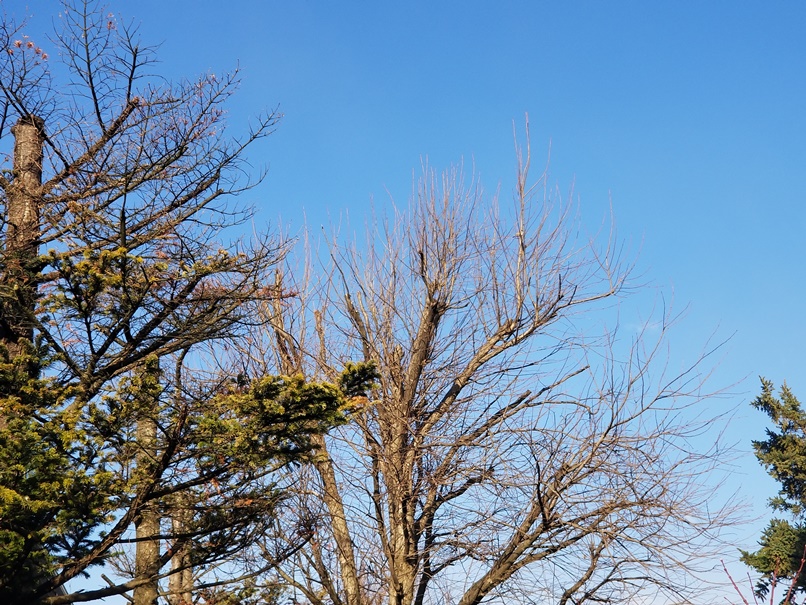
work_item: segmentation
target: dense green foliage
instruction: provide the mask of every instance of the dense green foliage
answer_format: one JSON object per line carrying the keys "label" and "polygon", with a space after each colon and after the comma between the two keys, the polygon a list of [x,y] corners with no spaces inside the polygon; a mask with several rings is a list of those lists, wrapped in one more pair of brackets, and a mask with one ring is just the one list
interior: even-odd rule
{"label": "dense green foliage", "polygon": [[784,383],[777,398],[773,383],[762,378],[762,392],[752,403],[753,407],[766,413],[774,427],[766,430],[767,439],[752,442],[757,458],[769,473],[781,486],[778,495],[770,499],[770,505],[774,510],[789,513],[792,519],[772,519],[759,540],[760,549],[753,553],[742,551],[742,561],[763,575],[757,585],[757,592],[761,595],[768,595],[773,582],[794,582],[797,589],[806,592],[806,576],[803,560],[806,555],[806,527],[803,522],[806,505],[806,413],[798,400]]}
{"label": "dense green foliage", "polygon": [[[154,500],[165,504],[179,494],[196,512],[185,530],[193,544],[194,565],[210,564],[246,548],[272,525],[273,509],[282,498],[271,479],[271,472],[288,461],[303,461],[312,450],[311,437],[344,420],[346,410],[353,405],[361,383],[365,389],[372,377],[372,369],[361,365],[348,368],[341,380],[351,385],[349,398],[337,384],[307,383],[300,377],[262,377],[242,387],[235,381],[218,385],[172,384],[160,369],[157,357],[148,358],[140,370],[123,377],[103,395],[79,408],[75,389],[62,383],[57,377],[31,378],[27,370],[36,362],[46,375],[52,361],[30,346],[30,354],[0,363],[0,403],[5,415],[0,434],[0,596],[21,595],[26,588],[36,588],[34,577],[59,574],[64,568],[86,569],[116,555],[124,542],[123,533],[142,506]],[[136,440],[136,423],[145,416],[154,420],[161,434],[152,460],[145,465],[140,457],[143,447]]]}

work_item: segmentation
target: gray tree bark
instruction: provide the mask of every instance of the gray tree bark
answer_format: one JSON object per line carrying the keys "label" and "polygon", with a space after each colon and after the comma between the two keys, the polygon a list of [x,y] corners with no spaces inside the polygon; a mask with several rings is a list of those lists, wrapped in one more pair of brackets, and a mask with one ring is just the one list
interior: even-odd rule
{"label": "gray tree bark", "polygon": [[[193,576],[191,565],[191,543],[184,543],[178,549],[172,560],[172,568],[173,574],[169,578],[169,602],[173,605],[192,605]],[[172,528],[174,534],[180,536],[188,531],[188,524],[192,517],[192,511],[186,494],[178,494],[174,501],[174,505],[171,510]]]}
{"label": "gray tree bark", "polygon": [[2,315],[0,319],[0,340],[7,348],[12,359],[21,352],[20,339],[32,340],[33,336],[33,327],[30,319],[36,299],[36,259],[38,254],[39,220],[41,197],[44,132],[44,120],[35,116],[24,116],[11,129],[15,139],[13,169],[13,179],[7,191],[6,223],[2,297]]}
{"label": "gray tree bark", "polygon": [[[135,577],[139,579],[157,575],[161,567],[159,533],[160,535],[160,513],[156,502],[151,502],[145,506],[135,523],[136,542],[135,561]],[[138,447],[137,464],[138,470],[143,471],[151,466],[156,453],[157,437],[157,424],[149,418],[141,418],[138,423],[136,437]],[[133,605],[157,605],[159,588],[157,579],[152,580],[135,588],[133,595]]]}

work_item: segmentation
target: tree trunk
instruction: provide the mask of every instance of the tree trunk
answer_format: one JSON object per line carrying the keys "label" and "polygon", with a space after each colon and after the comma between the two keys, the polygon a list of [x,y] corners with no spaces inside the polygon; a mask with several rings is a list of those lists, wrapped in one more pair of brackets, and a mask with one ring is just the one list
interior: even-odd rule
{"label": "tree trunk", "polygon": [[[159,572],[161,566],[160,557],[160,545],[158,537],[160,530],[160,515],[157,502],[149,502],[143,509],[135,523],[136,538],[135,565],[135,578],[140,579],[156,576]],[[139,449],[137,464],[138,469],[142,471],[150,467],[156,454],[157,430],[156,422],[146,417],[139,419],[136,433],[137,445]],[[158,581],[155,579],[135,588],[133,596],[133,605],[157,605],[158,591]]]}
{"label": "tree trunk", "polygon": [[33,327],[30,318],[35,305],[39,230],[44,133],[44,120],[34,116],[24,116],[10,129],[15,138],[12,182],[7,191],[6,226],[2,281],[4,287],[2,295],[2,316],[0,320],[0,342],[6,346],[12,359],[22,352],[20,339],[33,340]]}
{"label": "tree trunk", "polygon": [[[179,547],[172,560],[172,569],[174,573],[169,577],[169,604],[174,605],[191,605],[192,601],[193,576],[191,567],[191,559],[190,542],[186,542]],[[181,536],[187,532],[189,523],[192,517],[192,511],[186,494],[178,494],[171,512],[172,522],[172,528],[174,535]]]}
{"label": "tree trunk", "polygon": [[316,435],[313,440],[318,447],[317,458],[315,464],[323,484],[323,492],[322,496],[329,513],[335,542],[345,597],[346,605],[362,605],[361,590],[352,540],[347,522],[344,508],[336,478],[333,462],[328,453],[324,438]]}

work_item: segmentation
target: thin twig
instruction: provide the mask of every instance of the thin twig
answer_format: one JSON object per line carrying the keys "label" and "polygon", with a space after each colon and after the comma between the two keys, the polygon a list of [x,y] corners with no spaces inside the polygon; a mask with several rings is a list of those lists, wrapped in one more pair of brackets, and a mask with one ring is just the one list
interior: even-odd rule
{"label": "thin twig", "polygon": [[739,587],[735,581],[732,577],[725,564],[724,560],[720,560],[722,567],[737,593],[740,597],[745,605],[750,605],[748,601],[744,596]]}

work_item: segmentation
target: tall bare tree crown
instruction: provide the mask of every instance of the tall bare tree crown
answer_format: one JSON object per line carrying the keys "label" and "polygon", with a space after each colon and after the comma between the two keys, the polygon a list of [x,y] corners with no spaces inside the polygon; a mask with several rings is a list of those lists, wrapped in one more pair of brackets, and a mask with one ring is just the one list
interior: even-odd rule
{"label": "tall bare tree crown", "polygon": [[365,358],[378,366],[380,379],[371,404],[355,422],[322,439],[317,463],[294,478],[298,514],[313,520],[316,537],[281,567],[282,578],[299,601],[319,605],[460,603],[466,605],[496,600],[558,603],[629,602],[637,598],[689,599],[692,574],[720,531],[733,519],[731,506],[716,506],[702,480],[715,465],[717,448],[699,453],[689,440],[708,425],[691,410],[702,402],[705,371],[696,362],[680,375],[669,375],[664,368],[664,344],[669,318],[660,318],[658,335],[649,330],[622,336],[615,330],[593,331],[597,316],[625,295],[631,270],[612,234],[601,240],[578,239],[572,206],[557,199],[544,174],[530,183],[528,146],[520,155],[512,205],[489,197],[475,180],[468,186],[459,168],[440,174],[426,168],[409,205],[371,222],[362,246],[335,235],[327,245],[331,261],[319,272],[290,264],[282,278],[302,294],[297,301],[263,308],[272,331],[245,352],[255,367],[290,366],[310,376],[329,375],[346,359]]}

